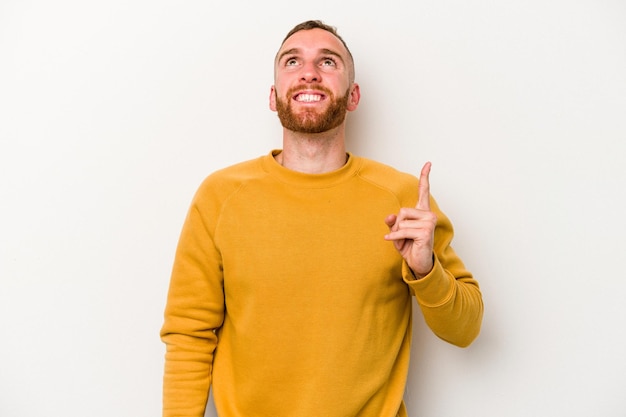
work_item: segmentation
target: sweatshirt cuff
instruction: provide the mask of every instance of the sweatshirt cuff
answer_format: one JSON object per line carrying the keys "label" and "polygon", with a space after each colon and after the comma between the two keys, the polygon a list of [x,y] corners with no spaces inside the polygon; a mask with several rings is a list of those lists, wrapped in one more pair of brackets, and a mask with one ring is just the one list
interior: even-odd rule
{"label": "sweatshirt cuff", "polygon": [[453,296],[455,281],[444,269],[435,255],[433,267],[430,273],[420,279],[416,279],[408,264],[404,261],[402,267],[402,271],[403,279],[415,295],[419,304],[428,307],[436,307],[445,304]]}

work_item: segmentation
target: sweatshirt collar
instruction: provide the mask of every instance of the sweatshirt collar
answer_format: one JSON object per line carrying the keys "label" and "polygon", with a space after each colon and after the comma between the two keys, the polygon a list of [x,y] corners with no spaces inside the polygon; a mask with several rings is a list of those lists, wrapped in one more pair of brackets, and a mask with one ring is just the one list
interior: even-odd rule
{"label": "sweatshirt collar", "polygon": [[260,159],[265,171],[279,181],[293,185],[310,188],[326,188],[348,180],[357,174],[360,158],[356,157],[348,152],[347,162],[343,166],[336,170],[320,174],[309,174],[291,170],[282,166],[276,161],[275,156],[282,151],[279,149],[275,149]]}

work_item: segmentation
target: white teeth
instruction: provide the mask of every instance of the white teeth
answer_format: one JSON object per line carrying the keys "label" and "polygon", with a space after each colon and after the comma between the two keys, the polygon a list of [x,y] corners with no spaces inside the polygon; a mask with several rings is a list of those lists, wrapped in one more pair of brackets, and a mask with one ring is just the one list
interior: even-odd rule
{"label": "white teeth", "polygon": [[308,94],[299,94],[296,99],[297,101],[302,102],[317,102],[321,100],[321,96],[320,95]]}

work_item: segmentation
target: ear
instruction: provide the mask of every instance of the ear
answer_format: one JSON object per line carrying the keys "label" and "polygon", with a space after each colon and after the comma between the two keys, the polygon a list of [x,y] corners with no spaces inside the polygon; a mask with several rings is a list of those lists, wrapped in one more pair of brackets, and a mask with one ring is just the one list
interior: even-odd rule
{"label": "ear", "polygon": [[269,102],[269,106],[270,110],[275,111],[276,111],[276,96],[275,87],[276,86],[272,85],[270,91]]}
{"label": "ear", "polygon": [[350,90],[348,103],[347,108],[348,111],[353,111],[357,109],[359,101],[360,101],[360,88],[358,84],[354,82]]}

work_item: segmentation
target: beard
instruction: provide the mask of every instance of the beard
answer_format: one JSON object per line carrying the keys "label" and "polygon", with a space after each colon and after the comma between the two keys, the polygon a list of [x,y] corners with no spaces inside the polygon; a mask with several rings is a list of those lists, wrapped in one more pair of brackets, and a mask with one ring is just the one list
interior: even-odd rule
{"label": "beard", "polygon": [[[322,133],[337,127],[342,124],[346,117],[349,95],[349,88],[342,97],[335,98],[333,94],[325,88],[319,87],[315,87],[326,94],[330,101],[328,108],[324,111],[319,113],[313,109],[305,109],[298,113],[295,113],[291,105],[291,100],[283,101],[276,92],[276,110],[281,123],[284,128],[295,132],[311,134]],[[286,97],[291,97],[301,88],[292,88],[287,93]]]}

